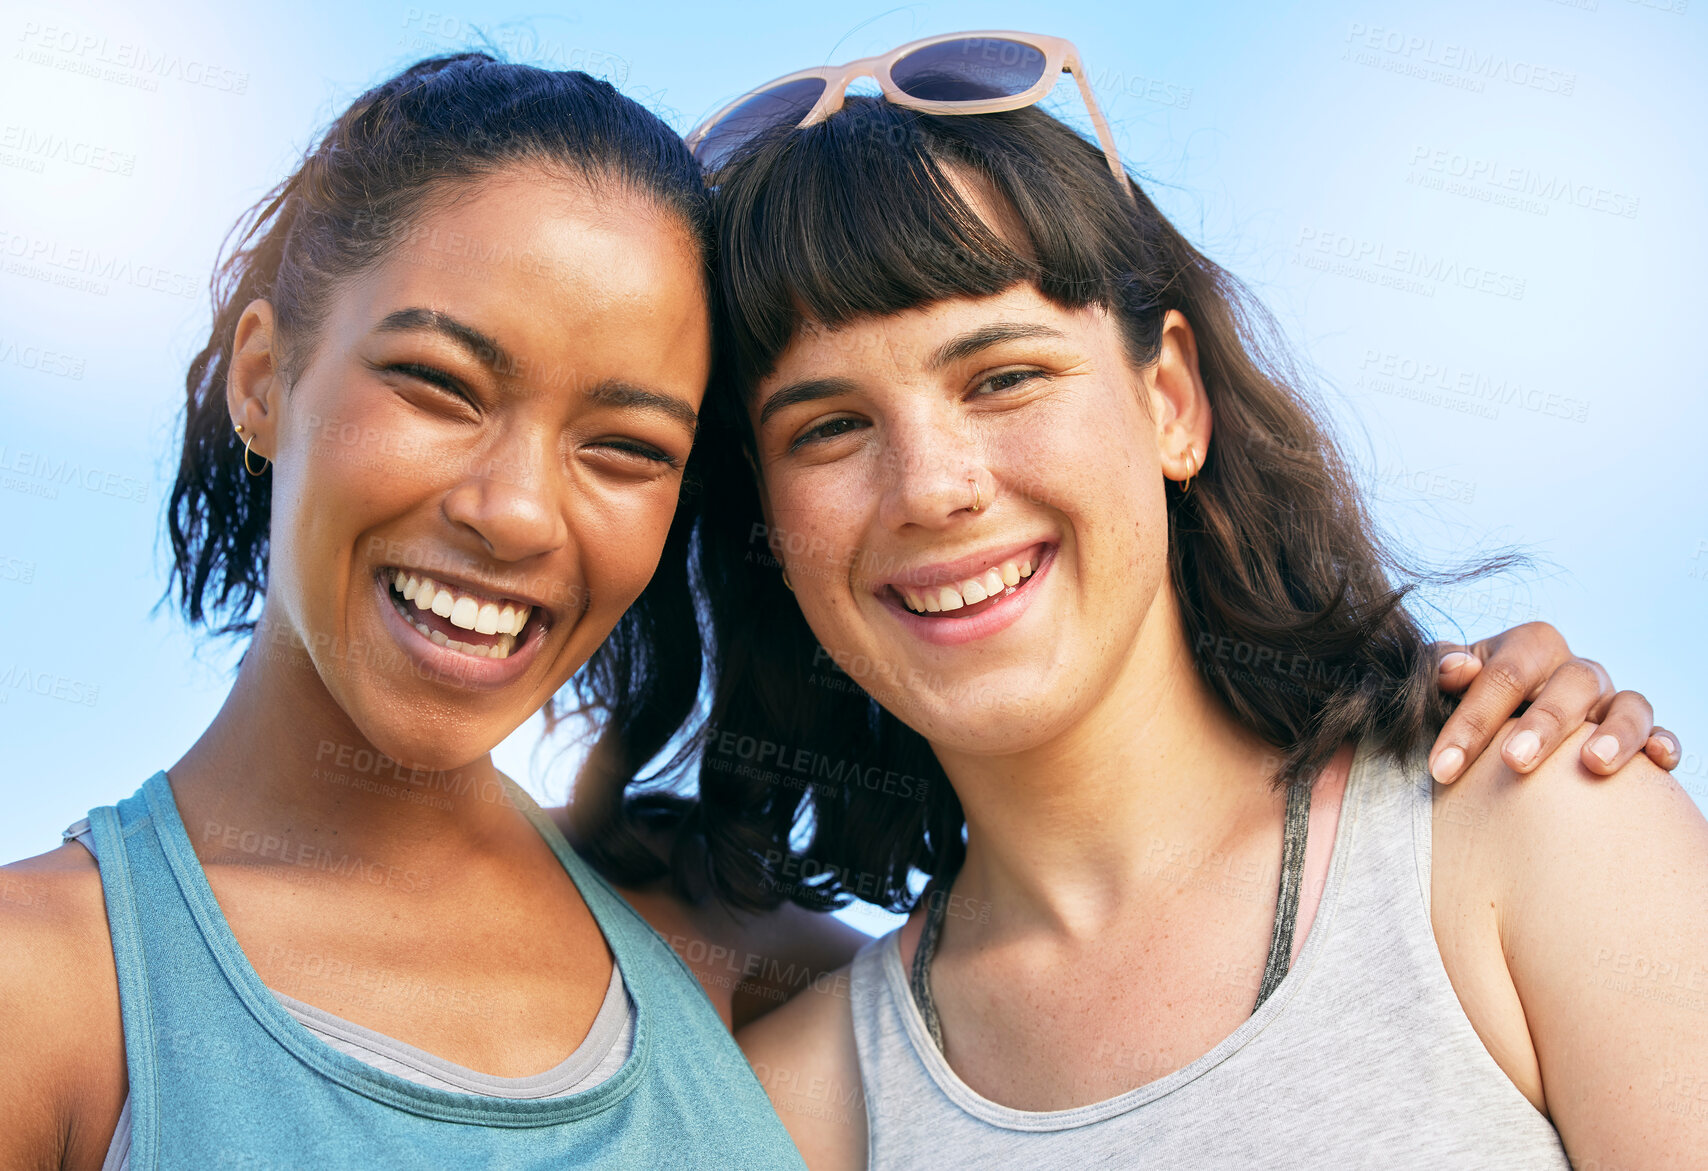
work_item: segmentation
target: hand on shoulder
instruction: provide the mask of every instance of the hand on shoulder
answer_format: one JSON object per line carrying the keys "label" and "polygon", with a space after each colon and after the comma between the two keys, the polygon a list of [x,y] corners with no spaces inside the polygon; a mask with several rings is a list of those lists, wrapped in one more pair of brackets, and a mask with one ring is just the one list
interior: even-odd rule
{"label": "hand on shoulder", "polygon": [[[1521,1011],[1542,1103],[1575,1161],[1598,1160],[1602,1166],[1686,1167],[1708,1144],[1708,975],[1708,821],[1671,776],[1640,755],[1606,778],[1584,768],[1577,749],[1595,730],[1586,726],[1528,777],[1511,772],[1493,749],[1482,754],[1447,798],[1436,797],[1436,893],[1448,892],[1434,915],[1450,976],[1478,1031],[1490,1040],[1473,1004],[1499,1005],[1500,992],[1488,961],[1494,946],[1510,981],[1508,1003]],[[1498,1008],[1484,1015],[1501,1032]],[[1488,1046],[1508,1073],[1497,1042]]]}
{"label": "hand on shoulder", "polygon": [[0,1164],[9,1167],[100,1167],[128,1090],[118,992],[99,870],[83,846],[69,843],[53,851],[0,868]]}

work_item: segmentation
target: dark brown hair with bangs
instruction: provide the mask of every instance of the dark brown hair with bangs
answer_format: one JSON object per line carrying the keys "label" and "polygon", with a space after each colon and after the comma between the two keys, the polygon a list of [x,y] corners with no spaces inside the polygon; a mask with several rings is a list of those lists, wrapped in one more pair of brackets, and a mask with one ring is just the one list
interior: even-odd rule
{"label": "dark brown hair with bangs", "polygon": [[[874,99],[856,99],[819,126],[775,131],[717,173],[713,213],[720,256],[720,364],[702,433],[708,492],[696,556],[711,620],[713,695],[700,772],[700,804],[726,835],[706,842],[714,881],[726,898],[743,905],[829,905],[853,895],[898,911],[912,906],[911,871],[947,878],[964,857],[962,809],[924,739],[880,707],[829,661],[781,581],[745,455],[753,452],[746,403],[800,329],[904,311],[948,298],[989,296],[1025,281],[1066,309],[1097,305],[1115,314],[1136,367],[1155,360],[1165,312],[1179,309],[1194,328],[1216,436],[1190,492],[1168,493],[1171,574],[1200,671],[1233,713],[1278,748],[1277,784],[1309,783],[1345,739],[1370,740],[1391,751],[1414,748],[1447,715],[1421,631],[1404,607],[1400,568],[1378,541],[1354,482],[1263,312],[1231,276],[1192,247],[1139,188],[1121,191],[1098,149],[1037,108],[987,115],[933,117]],[[974,181],[1007,213],[997,228],[980,220],[951,179]],[[760,767],[734,768],[735,758],[758,754]]]}

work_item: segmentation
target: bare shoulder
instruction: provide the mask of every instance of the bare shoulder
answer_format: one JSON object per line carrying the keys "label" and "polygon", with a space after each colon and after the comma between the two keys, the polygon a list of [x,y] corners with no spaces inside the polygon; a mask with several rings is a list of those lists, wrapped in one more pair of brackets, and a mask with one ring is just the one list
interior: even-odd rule
{"label": "bare shoulder", "polygon": [[828,914],[813,912],[788,903],[768,912],[735,912],[713,898],[697,905],[685,901],[663,882],[642,889],[624,888],[619,891],[691,968],[724,1021],[733,1030],[764,1016],[802,991],[822,984],[838,969],[849,963],[867,937]]}
{"label": "bare shoulder", "polygon": [[1450,896],[1435,916],[1439,941],[1444,917],[1456,919],[1465,960],[1456,967],[1447,942],[1441,948],[1451,977],[1481,1035],[1484,1029],[1459,983],[1467,971],[1486,985],[1488,1004],[1506,998],[1510,1034],[1514,1012],[1531,1044],[1536,1090],[1575,1162],[1664,1167],[1687,1164],[1689,1152],[1708,1149],[1708,1117],[1691,1089],[1708,1083],[1708,820],[1671,776],[1640,756],[1608,779],[1592,775],[1578,763],[1578,751],[1593,729],[1582,729],[1527,778],[1511,774],[1493,751],[1483,755],[1436,805],[1437,869],[1431,887]]}
{"label": "bare shoulder", "polygon": [[811,1171],[852,1171],[866,1166],[867,1118],[849,992],[850,968],[844,966],[775,1010],[736,1032],[737,1039]]}
{"label": "bare shoulder", "polygon": [[0,868],[0,1164],[19,1167],[100,1165],[126,1093],[124,1049],[116,978],[99,870],[82,846],[69,843],[53,851]]}

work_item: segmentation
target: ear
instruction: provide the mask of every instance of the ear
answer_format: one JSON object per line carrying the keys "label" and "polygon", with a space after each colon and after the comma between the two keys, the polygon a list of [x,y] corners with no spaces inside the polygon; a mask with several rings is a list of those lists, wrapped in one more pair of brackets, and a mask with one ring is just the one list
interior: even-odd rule
{"label": "ear", "polygon": [[276,428],[285,383],[279,367],[278,338],[272,306],[265,299],[257,299],[246,306],[236,327],[230,368],[227,375],[226,397],[233,424],[242,426],[241,435],[255,455],[271,460],[276,452]]}
{"label": "ear", "polygon": [[1166,477],[1180,482],[1199,472],[1207,455],[1212,431],[1212,412],[1199,370],[1195,335],[1185,315],[1170,309],[1164,317],[1159,354],[1144,374],[1161,466]]}

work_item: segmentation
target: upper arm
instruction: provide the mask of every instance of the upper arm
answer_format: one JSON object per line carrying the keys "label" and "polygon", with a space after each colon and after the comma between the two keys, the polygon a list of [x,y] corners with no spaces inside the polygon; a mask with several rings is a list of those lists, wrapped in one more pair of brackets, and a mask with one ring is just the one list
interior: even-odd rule
{"label": "upper arm", "polygon": [[117,984],[98,871],[83,847],[73,845],[0,869],[0,1165],[19,1168],[101,1166],[127,1090]]}
{"label": "upper arm", "polygon": [[1549,1115],[1576,1163],[1595,1158],[1602,1166],[1685,1167],[1708,1150],[1708,1048],[1708,822],[1670,776],[1639,755],[1611,778],[1596,777],[1580,766],[1575,743],[1528,778],[1517,778],[1496,761],[1483,781],[1497,865],[1490,871],[1496,930],[1532,1042]]}
{"label": "upper arm", "polygon": [[810,1171],[861,1171],[867,1164],[867,1116],[848,992],[849,970],[845,967],[735,1034]]}

